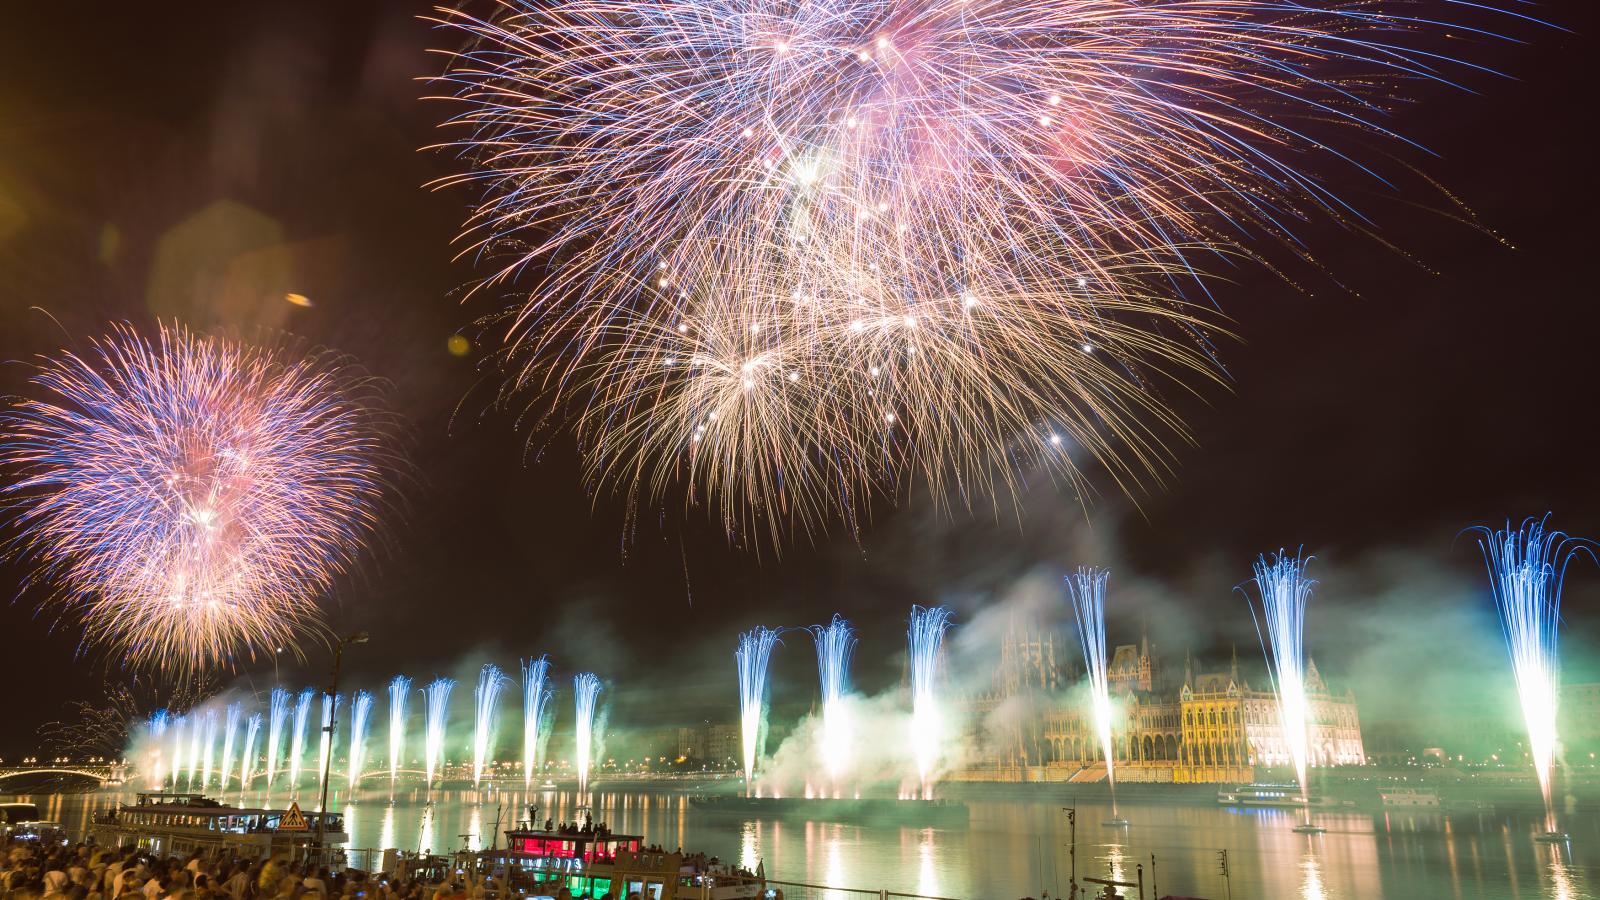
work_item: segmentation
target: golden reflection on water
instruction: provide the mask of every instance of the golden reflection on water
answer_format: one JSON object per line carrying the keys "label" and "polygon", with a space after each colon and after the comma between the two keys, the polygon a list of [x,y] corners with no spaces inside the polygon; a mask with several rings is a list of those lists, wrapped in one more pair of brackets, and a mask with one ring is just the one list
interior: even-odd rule
{"label": "golden reflection on water", "polygon": [[760,861],[759,850],[759,823],[752,821],[746,821],[741,825],[740,848],[740,865],[753,870]]}
{"label": "golden reflection on water", "polygon": [[[376,846],[380,849],[398,847],[395,831],[395,809],[392,803],[385,807],[381,825],[379,842]],[[354,835],[352,831],[352,840]]]}
{"label": "golden reflection on water", "polygon": [[1321,863],[1314,849],[1308,847],[1307,851],[1303,854],[1300,865],[1301,875],[1301,884],[1300,897],[1304,900],[1328,900],[1323,884]]}
{"label": "golden reflection on water", "polygon": [[[1135,882],[1134,867],[1155,852],[1161,859],[1161,889],[1172,894],[1223,898],[1226,890],[1217,868],[1216,849],[1229,847],[1235,897],[1310,900],[1600,900],[1593,873],[1600,832],[1591,817],[1565,823],[1575,836],[1572,846],[1533,844],[1538,822],[1531,818],[1405,814],[1326,814],[1327,834],[1310,837],[1289,833],[1296,818],[1271,811],[1240,813],[1197,806],[1141,807],[1130,832],[1078,832],[1077,874]],[[970,801],[973,817],[969,830],[875,827],[706,816],[683,794],[595,791],[595,819],[654,843],[708,853],[781,879],[829,885],[829,896],[858,897],[847,889],[902,891],[953,897],[1014,897],[1065,886],[1069,865],[1065,819],[1031,801]],[[493,833],[522,820],[523,802],[538,803],[540,823],[581,821],[582,811],[571,791],[505,792],[503,811],[496,800],[470,791],[431,791],[402,791],[391,806],[386,780],[380,791],[330,804],[346,814],[351,851],[394,847],[448,852],[462,847],[461,833],[473,834],[468,846],[489,847]],[[96,813],[133,800],[132,791],[77,795],[32,795],[44,815],[82,834]],[[286,808],[290,794],[280,791],[270,796],[248,793],[249,805]],[[1081,808],[1086,820],[1100,812]]]}
{"label": "golden reflection on water", "polygon": [[1565,858],[1565,846],[1550,843],[1547,847],[1549,855],[1549,871],[1551,878],[1552,900],[1577,900],[1581,897],[1590,896],[1584,890],[1583,878],[1580,869],[1573,869]]}
{"label": "golden reflection on water", "polygon": [[[833,826],[834,833],[831,837],[825,840],[826,864],[824,883],[830,886],[838,886],[847,884],[848,880],[844,869],[842,849],[838,833],[839,826]],[[826,893],[825,900],[846,900],[846,895],[841,891],[833,890]]]}
{"label": "golden reflection on water", "polygon": [[918,847],[919,872],[918,877],[918,893],[930,897],[941,896],[941,887],[935,866],[934,829],[925,829],[921,832]]}
{"label": "golden reflection on water", "polygon": [[432,852],[434,848],[434,829],[435,807],[429,805],[423,810],[418,845],[422,852]]}

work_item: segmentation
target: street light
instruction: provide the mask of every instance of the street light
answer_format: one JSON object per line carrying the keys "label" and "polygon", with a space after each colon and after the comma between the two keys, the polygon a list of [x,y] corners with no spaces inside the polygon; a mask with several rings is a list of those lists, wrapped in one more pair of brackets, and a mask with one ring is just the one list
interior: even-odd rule
{"label": "street light", "polygon": [[369,642],[369,634],[365,631],[359,631],[339,641],[335,649],[334,663],[330,685],[326,693],[328,717],[322,728],[326,734],[328,751],[325,757],[321,781],[316,843],[319,859],[323,859],[328,798],[328,784],[332,758],[334,754],[334,729],[336,718],[335,699],[337,695],[339,677],[343,650],[347,645],[362,644]]}

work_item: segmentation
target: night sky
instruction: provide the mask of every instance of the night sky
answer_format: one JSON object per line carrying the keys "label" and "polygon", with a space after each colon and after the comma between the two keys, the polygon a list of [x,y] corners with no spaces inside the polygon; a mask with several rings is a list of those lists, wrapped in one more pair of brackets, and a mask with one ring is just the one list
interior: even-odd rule
{"label": "night sky", "polygon": [[[1427,148],[1401,156],[1449,189],[1476,215],[1477,227],[1456,220],[1442,194],[1408,186],[1396,193],[1337,169],[1329,181],[1406,254],[1331,225],[1314,223],[1300,232],[1338,282],[1311,273],[1299,291],[1259,271],[1238,269],[1216,298],[1241,339],[1218,346],[1232,383],[1172,400],[1194,431],[1194,446],[1176,446],[1173,477],[1128,501],[1105,479],[1088,499],[1034,485],[1022,516],[936,515],[926,496],[878,507],[859,544],[843,533],[791,542],[778,554],[732,545],[705,510],[652,510],[628,537],[621,503],[585,491],[571,442],[557,437],[531,456],[514,420],[489,408],[478,348],[458,359],[445,341],[497,307],[493,298],[459,299],[479,270],[450,256],[469,195],[424,188],[455,163],[424,148],[449,107],[418,100],[455,37],[418,20],[421,3],[276,3],[264,4],[13,4],[0,26],[0,359],[19,362],[104,331],[109,322],[179,318],[197,328],[273,327],[349,353],[386,380],[410,426],[418,481],[371,562],[329,602],[336,630],[369,629],[373,640],[346,657],[353,678],[370,686],[398,671],[422,678],[548,651],[562,674],[591,668],[613,682],[613,722],[662,723],[733,716],[732,640],[752,624],[809,625],[838,610],[863,626],[857,677],[870,690],[898,679],[905,613],[911,602],[952,602],[960,624],[1081,562],[1114,565],[1112,640],[1132,640],[1143,618],[1175,666],[1185,647],[1215,654],[1252,635],[1237,585],[1257,552],[1304,545],[1326,583],[1311,611],[1313,654],[1334,674],[1357,665],[1361,635],[1415,628],[1405,639],[1428,643],[1431,610],[1463,604],[1491,615],[1476,547],[1456,535],[1464,526],[1553,511],[1557,528],[1600,537],[1600,483],[1595,446],[1594,150],[1591,4],[1549,3],[1541,13],[1571,30],[1518,28],[1526,42],[1449,48],[1516,77],[1474,77],[1471,93],[1427,86],[1392,125]],[[0,679],[0,756],[34,748],[34,728],[120,671],[116,657],[79,649],[74,627],[41,613],[16,559],[1,564]],[[1568,668],[1582,673],[1600,600],[1600,573],[1584,563],[1568,578]],[[783,701],[803,709],[814,686],[810,640],[799,634],[778,655]],[[240,666],[245,686],[267,686],[275,668],[272,659]],[[24,365],[0,366],[0,393],[24,390]],[[318,681],[328,656],[316,646],[295,685]],[[1364,620],[1368,630],[1318,631],[1322,613],[1344,625]],[[1422,601],[1402,588],[1411,580],[1444,586]],[[311,309],[282,302],[289,291],[312,298]]]}

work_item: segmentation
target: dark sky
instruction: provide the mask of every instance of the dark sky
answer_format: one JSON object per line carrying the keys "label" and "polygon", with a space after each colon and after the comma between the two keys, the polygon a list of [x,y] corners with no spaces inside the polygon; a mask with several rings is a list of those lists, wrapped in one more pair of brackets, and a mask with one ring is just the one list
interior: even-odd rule
{"label": "dark sky", "polygon": [[[122,320],[180,317],[199,328],[265,324],[350,353],[394,383],[396,402],[412,424],[421,484],[362,578],[341,585],[331,617],[339,630],[370,629],[374,640],[348,657],[356,680],[443,671],[547,650],[563,673],[591,667],[615,683],[618,717],[649,721],[732,714],[732,638],[751,624],[808,624],[838,609],[864,626],[860,681],[872,688],[895,680],[907,605],[948,600],[967,618],[1004,598],[1025,574],[1077,564],[1086,541],[1191,616],[1152,625],[1166,642],[1216,651],[1249,624],[1233,588],[1257,552],[1301,545],[1321,556],[1322,575],[1345,564],[1366,574],[1318,601],[1383,619],[1375,570],[1403,582],[1408,567],[1476,577],[1476,549],[1454,537],[1462,526],[1554,510],[1558,527],[1600,536],[1600,486],[1595,453],[1595,153],[1580,133],[1594,124],[1590,4],[1550,3],[1543,13],[1573,30],[1516,29],[1529,43],[1456,48],[1517,78],[1473,77],[1476,94],[1428,87],[1395,126],[1434,152],[1403,156],[1451,189],[1503,242],[1445,216],[1442,195],[1409,187],[1389,196],[1355,177],[1333,183],[1413,259],[1335,227],[1309,226],[1304,234],[1344,286],[1312,277],[1301,293],[1259,272],[1241,271],[1217,296],[1241,340],[1220,345],[1233,384],[1178,403],[1197,440],[1178,450],[1172,483],[1139,496],[1136,510],[1105,486],[1086,515],[1075,497],[1034,490],[1024,520],[933,516],[925,499],[879,512],[859,546],[842,537],[789,545],[780,559],[732,547],[702,513],[665,510],[625,541],[621,505],[585,493],[570,443],[556,440],[531,460],[512,421],[485,412],[475,361],[447,354],[446,338],[495,306],[457,301],[475,269],[452,261],[450,243],[469,197],[423,188],[452,162],[425,151],[446,108],[418,100],[441,63],[426,50],[456,40],[416,19],[424,4],[345,3],[12,5],[0,30],[0,360],[25,360]],[[78,651],[75,631],[35,612],[34,594],[0,606],[0,754],[31,748],[35,726],[118,670],[115,657]],[[1590,639],[1600,575],[1579,567],[1568,588],[1574,650]],[[811,650],[804,636],[791,638],[780,668],[803,681]],[[1160,613],[1151,588],[1112,631],[1129,635],[1135,613]],[[24,570],[14,560],[0,565],[0,593],[16,596]],[[0,392],[22,390],[23,366],[0,367]],[[271,663],[245,667],[248,684],[271,680]],[[285,290],[313,298],[310,310],[282,303]],[[1468,590],[1449,602],[1487,604]],[[679,682],[700,691],[675,702]]]}

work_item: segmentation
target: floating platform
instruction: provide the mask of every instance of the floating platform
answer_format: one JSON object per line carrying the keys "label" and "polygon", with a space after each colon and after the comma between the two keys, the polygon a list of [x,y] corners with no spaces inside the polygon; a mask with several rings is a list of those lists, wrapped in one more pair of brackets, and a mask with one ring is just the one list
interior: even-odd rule
{"label": "floating platform", "polygon": [[1127,819],[1120,817],[1115,817],[1103,823],[1103,827],[1120,828],[1126,828],[1130,827],[1130,823]]}
{"label": "floating platform", "polygon": [[1300,834],[1319,834],[1327,832],[1325,827],[1309,823],[1294,826],[1293,831]]}
{"label": "floating platform", "polygon": [[1570,837],[1567,833],[1557,832],[1546,832],[1535,836],[1534,841],[1544,843],[1565,843],[1570,842]]}
{"label": "floating platform", "polygon": [[941,800],[901,799],[829,799],[703,796],[691,798],[690,806],[697,811],[720,814],[793,818],[853,824],[894,824],[918,827],[965,827],[971,818],[965,803]]}

